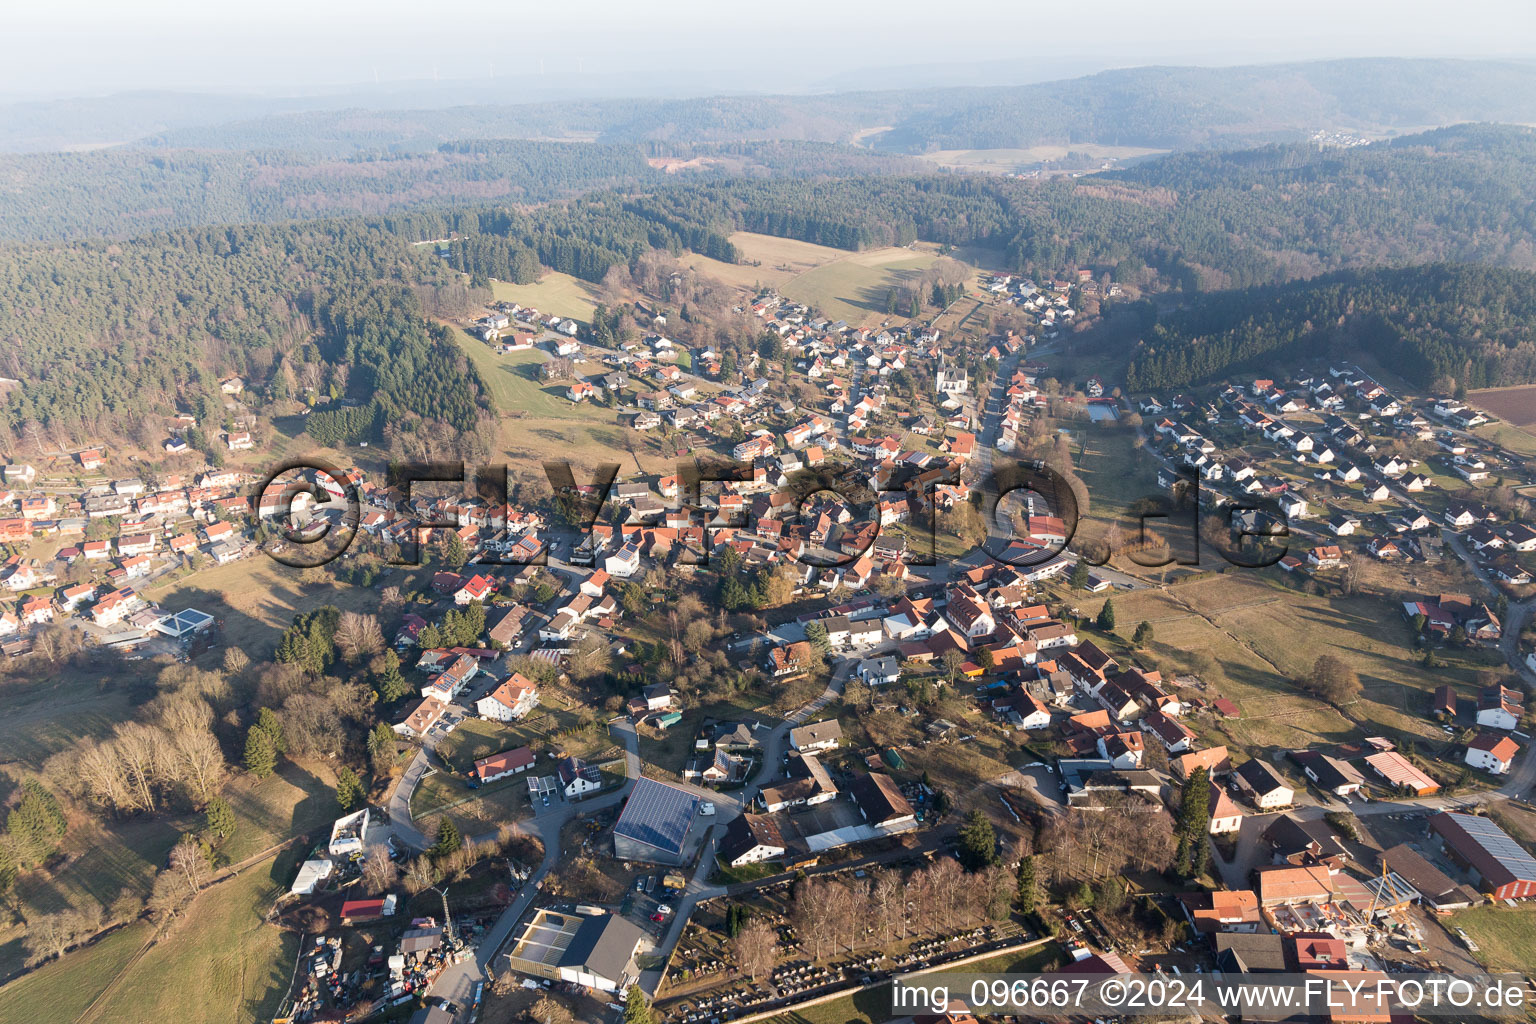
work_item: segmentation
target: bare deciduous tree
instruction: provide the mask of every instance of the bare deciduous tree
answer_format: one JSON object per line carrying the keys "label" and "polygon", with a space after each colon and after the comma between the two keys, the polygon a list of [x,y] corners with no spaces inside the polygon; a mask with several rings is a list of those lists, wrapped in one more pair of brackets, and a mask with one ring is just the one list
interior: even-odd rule
{"label": "bare deciduous tree", "polygon": [[377,617],[370,614],[348,611],[340,615],[334,637],[337,649],[348,662],[355,664],[382,650],[385,641]]}
{"label": "bare deciduous tree", "polygon": [[185,835],[172,849],[169,859],[170,868],[181,873],[190,892],[194,895],[202,889],[205,883],[208,866],[207,856],[201,845],[194,839]]}
{"label": "bare deciduous tree", "polygon": [[774,929],[765,922],[753,920],[747,923],[733,940],[732,950],[739,972],[756,983],[764,976],[771,974],[776,961],[777,939]]}
{"label": "bare deciduous tree", "polygon": [[383,848],[375,848],[368,855],[363,865],[362,880],[364,888],[373,894],[384,894],[398,882],[399,876],[398,868]]}
{"label": "bare deciduous tree", "polygon": [[29,965],[34,965],[62,954],[74,945],[88,938],[99,929],[101,921],[101,909],[98,904],[87,908],[72,908],[31,918],[27,922],[27,931],[23,943]]}

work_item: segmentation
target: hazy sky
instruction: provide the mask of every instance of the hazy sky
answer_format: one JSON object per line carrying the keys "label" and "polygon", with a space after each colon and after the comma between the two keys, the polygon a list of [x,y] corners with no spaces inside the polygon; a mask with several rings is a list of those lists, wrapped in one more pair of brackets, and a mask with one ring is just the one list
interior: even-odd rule
{"label": "hazy sky", "polygon": [[159,0],[10,0],[0,12],[0,94],[60,96],[149,88],[290,94],[381,81],[485,78],[535,70],[543,57],[546,75],[634,75],[633,91],[674,92],[668,83],[705,77],[743,89],[797,91],[865,67],[915,65],[963,66],[978,61],[1016,60],[1022,68],[1050,57],[1049,70],[1075,61],[1085,69],[1153,63],[1227,64],[1343,56],[1536,56],[1536,22],[1529,0],[1465,0],[1452,4],[1414,0],[1287,0],[1259,5],[1238,0],[1102,0],[1098,2],[858,0],[650,0],[588,0],[530,3],[519,0],[263,0],[252,2]]}

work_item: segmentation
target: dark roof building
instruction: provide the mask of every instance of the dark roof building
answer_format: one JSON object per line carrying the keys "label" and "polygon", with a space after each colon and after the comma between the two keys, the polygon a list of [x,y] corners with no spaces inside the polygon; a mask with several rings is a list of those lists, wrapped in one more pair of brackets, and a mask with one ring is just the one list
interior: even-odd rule
{"label": "dark roof building", "polygon": [[641,778],[635,784],[614,827],[615,855],[621,858],[674,864],[683,861],[686,840],[700,802],[699,798],[689,791],[648,778]]}
{"label": "dark roof building", "polygon": [[1285,779],[1273,766],[1256,758],[1245,762],[1233,770],[1233,775],[1240,788],[1248,791],[1260,808],[1270,808],[1291,804],[1294,792]]}
{"label": "dark roof building", "polygon": [[522,929],[511,950],[506,955],[506,968],[531,976],[570,983],[609,993],[621,993],[640,976],[635,958],[641,948],[649,943],[649,936],[636,925],[621,916],[608,913],[574,914],[538,908]]}
{"label": "dark roof building", "polygon": [[1275,861],[1300,866],[1322,864],[1337,870],[1348,860],[1348,850],[1324,821],[1314,819],[1302,820],[1289,815],[1280,815],[1261,833],[1261,839],[1273,849]]}
{"label": "dark roof building", "polygon": [[1430,819],[1430,830],[1442,838],[1447,853],[1453,861],[1476,872],[1480,880],[1482,890],[1497,899],[1515,899],[1536,896],[1536,859],[1492,820],[1486,817],[1454,812],[1441,812]]}
{"label": "dark roof building", "polygon": [[869,773],[855,779],[850,788],[850,792],[861,814],[869,825],[877,827],[894,828],[915,821],[915,813],[894,779],[882,773]]}
{"label": "dark roof building", "polygon": [[731,821],[719,846],[720,853],[729,866],[736,867],[772,859],[783,855],[787,849],[781,831],[772,818],[757,814],[743,813]]}
{"label": "dark roof building", "polygon": [[1283,936],[1272,933],[1254,933],[1216,932],[1212,937],[1219,969],[1230,973],[1244,973],[1283,972],[1288,971]]}
{"label": "dark roof building", "polygon": [[1410,846],[1402,844],[1383,851],[1380,858],[1387,869],[1414,887],[1424,901],[1437,910],[1457,909],[1480,901],[1480,896],[1468,886],[1458,883],[1435,866]]}
{"label": "dark roof building", "polygon": [[623,991],[627,985],[640,977],[633,958],[646,935],[638,926],[618,915],[608,914],[591,917],[581,924],[559,960],[560,973],[567,975],[574,974],[576,983],[604,991]]}
{"label": "dark roof building", "polygon": [[1290,752],[1289,757],[1315,783],[1321,788],[1336,795],[1342,796],[1357,791],[1365,779],[1360,772],[1346,762],[1318,751],[1306,750],[1295,750]]}

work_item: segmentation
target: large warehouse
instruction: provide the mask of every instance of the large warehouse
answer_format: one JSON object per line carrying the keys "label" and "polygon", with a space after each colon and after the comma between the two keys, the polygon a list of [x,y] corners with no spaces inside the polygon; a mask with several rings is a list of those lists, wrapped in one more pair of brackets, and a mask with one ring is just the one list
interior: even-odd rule
{"label": "large warehouse", "polygon": [[637,781],[613,829],[615,855],[622,859],[674,864],[684,862],[687,838],[700,803],[699,798],[687,790],[644,777]]}
{"label": "large warehouse", "polygon": [[1498,899],[1518,899],[1536,896],[1536,859],[1492,820],[1481,816],[1443,811],[1430,819],[1430,829],[1442,838],[1447,853],[1454,862],[1475,872],[1480,880],[1479,889]]}

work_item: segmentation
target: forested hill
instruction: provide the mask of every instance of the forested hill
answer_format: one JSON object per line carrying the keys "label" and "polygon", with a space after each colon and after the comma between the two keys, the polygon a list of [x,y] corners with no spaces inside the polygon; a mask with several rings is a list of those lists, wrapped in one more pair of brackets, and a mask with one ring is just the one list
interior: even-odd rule
{"label": "forested hill", "polygon": [[1536,269],[1536,130],[1471,126],[1346,151],[1299,144],[1232,153],[1183,154],[1123,174],[1038,182],[975,176],[869,177],[828,180],[727,180],[653,189],[645,194],[595,196],[556,208],[408,214],[388,218],[395,229],[412,237],[471,236],[454,250],[460,269],[500,278],[525,279],[539,262],[594,280],[642,247],[689,249],[732,260],[726,237],[742,229],[850,249],[906,244],[917,238],[958,245],[980,243],[1001,251],[1007,269],[1050,275],[1076,265],[1112,271],[1120,281],[1150,288],[1213,291],[1312,277],[1338,268],[1453,260]]}
{"label": "forested hill", "polygon": [[[331,442],[385,435],[407,454],[453,451],[482,455],[489,401],[483,383],[442,329],[431,326],[424,303],[453,302],[463,290],[444,270],[381,229],[357,223],[321,222],[305,225],[188,230],[118,243],[80,243],[0,249],[0,373],[24,382],[7,392],[0,421],[0,446],[11,452],[38,445],[61,449],[115,435],[133,437],[146,447],[157,447],[170,414],[188,410],[200,419],[200,445],[219,431],[224,409],[217,378],[230,372],[270,385],[272,397],[286,400],[307,389],[346,407],[346,412],[315,412],[310,418]],[[217,441],[206,446],[216,458]]]}
{"label": "forested hill", "polygon": [[594,137],[601,142],[693,142],[786,139],[840,142],[868,129],[891,127],[870,141],[887,150],[915,153],[936,149],[1024,148],[1036,145],[1091,142],[1176,149],[1229,147],[1303,139],[1316,130],[1399,131],[1466,121],[1536,122],[1536,64],[1493,61],[1416,60],[1379,58],[1220,68],[1152,67],[1115,70],[1081,78],[1017,87],[953,88],[852,92],[805,96],[734,96],[671,100],[621,100],[457,107],[445,110],[356,110],[295,113],[165,131],[148,142],[169,147],[276,148],[342,152],[397,147],[428,149],[454,139],[498,137],[539,138]]}
{"label": "forested hill", "polygon": [[449,142],[430,152],[353,154],[346,157],[281,150],[250,151],[109,149],[89,152],[0,156],[0,239],[27,240],[100,236],[121,237],[177,228],[372,214],[459,204],[538,203],[600,189],[654,187],[681,176],[692,180],[730,175],[804,177],[918,172],[928,167],[915,159],[844,146],[799,142],[774,142],[706,145],[561,143],[497,139]]}
{"label": "forested hill", "polygon": [[1436,264],[1409,268],[1348,271],[1277,287],[1239,290],[1211,295],[1156,324],[1134,353],[1127,371],[1127,391],[1162,390],[1215,381],[1238,370],[1285,375],[1301,358],[1339,356],[1364,348],[1413,383],[1444,392],[1536,382],[1536,341],[1530,326],[1536,322],[1536,274],[1499,268]]}

